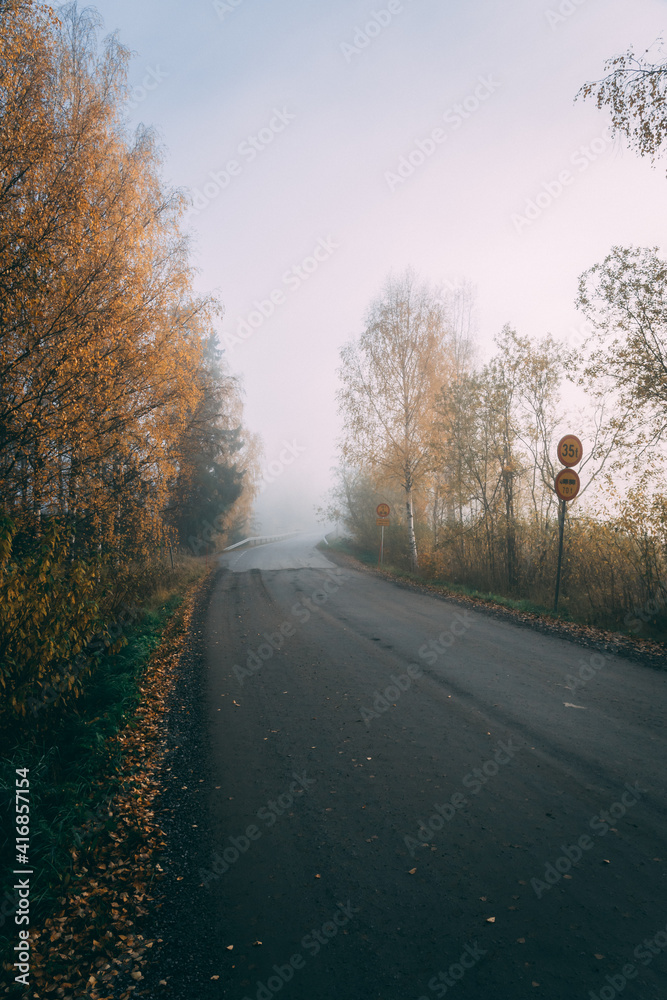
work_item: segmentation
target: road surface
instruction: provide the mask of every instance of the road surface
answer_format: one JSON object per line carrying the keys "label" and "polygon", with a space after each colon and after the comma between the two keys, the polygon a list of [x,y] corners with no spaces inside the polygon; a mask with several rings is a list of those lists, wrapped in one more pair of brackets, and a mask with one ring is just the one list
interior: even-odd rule
{"label": "road surface", "polygon": [[[191,895],[192,918],[202,929],[205,967],[189,971],[192,996],[266,1000],[382,1000],[548,998],[624,997],[647,1000],[667,997],[667,941],[665,747],[666,676],[659,671],[530,630],[329,562],[315,547],[317,536],[301,536],[225,556],[206,622],[207,736],[211,746],[210,859]],[[575,690],[566,678],[584,671]]]}

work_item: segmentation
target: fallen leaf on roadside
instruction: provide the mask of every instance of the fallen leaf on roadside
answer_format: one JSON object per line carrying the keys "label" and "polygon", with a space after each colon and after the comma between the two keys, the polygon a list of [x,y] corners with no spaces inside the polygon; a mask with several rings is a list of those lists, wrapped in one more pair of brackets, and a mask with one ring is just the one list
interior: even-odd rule
{"label": "fallen leaf on roadside", "polygon": [[488,917],[490,918],[486,918],[486,922],[493,923],[495,922],[496,918],[494,917]]}
{"label": "fallen leaf on roadside", "polygon": [[409,870],[409,874],[415,874],[417,870],[417,868],[412,868],[414,869]]}

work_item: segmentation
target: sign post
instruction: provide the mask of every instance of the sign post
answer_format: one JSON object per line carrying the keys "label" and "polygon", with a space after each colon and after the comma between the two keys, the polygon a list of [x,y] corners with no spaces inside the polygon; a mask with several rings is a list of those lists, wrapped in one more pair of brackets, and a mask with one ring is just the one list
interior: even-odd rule
{"label": "sign post", "polygon": [[583,447],[579,438],[574,435],[568,434],[562,438],[558,445],[558,459],[565,468],[561,469],[556,476],[554,483],[555,491],[560,501],[559,518],[559,542],[554,607],[554,614],[557,614],[561,578],[566,505],[578,495],[581,485],[578,474],[572,467],[580,462],[583,456]]}
{"label": "sign post", "polygon": [[384,528],[390,524],[390,509],[389,505],[385,503],[382,503],[377,506],[376,511],[377,516],[376,520],[376,524],[381,526],[381,537],[379,559],[379,564],[383,565],[384,549]]}

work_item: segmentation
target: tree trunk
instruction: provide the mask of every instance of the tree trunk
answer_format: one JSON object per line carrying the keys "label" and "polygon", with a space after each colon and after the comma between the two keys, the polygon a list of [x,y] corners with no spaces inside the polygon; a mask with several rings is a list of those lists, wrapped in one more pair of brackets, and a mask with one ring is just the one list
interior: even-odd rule
{"label": "tree trunk", "polygon": [[408,532],[410,548],[411,569],[416,572],[418,569],[418,557],[417,546],[414,527],[414,517],[412,499],[412,491],[409,487],[406,491],[406,509]]}
{"label": "tree trunk", "polygon": [[515,524],[513,507],[512,488],[511,484],[506,482],[506,533],[508,586],[510,591],[514,591],[517,584],[516,561],[516,547]]}

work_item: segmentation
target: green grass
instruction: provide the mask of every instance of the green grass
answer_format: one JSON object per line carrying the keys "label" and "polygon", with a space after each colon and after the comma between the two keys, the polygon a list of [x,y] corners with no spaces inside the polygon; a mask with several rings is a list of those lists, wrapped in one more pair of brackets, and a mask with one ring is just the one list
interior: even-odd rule
{"label": "green grass", "polygon": [[[553,610],[526,599],[513,599],[500,594],[480,590],[461,584],[439,579],[426,579],[416,574],[391,569],[392,574],[445,590],[449,593],[468,597],[499,605],[522,612],[543,615],[547,614],[553,617]],[[565,609],[555,617],[571,621],[571,614]]]}
{"label": "green grass", "polygon": [[[316,547],[326,553],[327,549],[337,551],[351,556],[364,564],[378,566],[378,551],[373,551],[365,550],[356,545],[349,538],[339,538],[329,539],[327,536],[327,542],[320,542]],[[386,564],[383,568],[387,569]]]}
{"label": "green grass", "polygon": [[[504,594],[480,590],[462,583],[436,578],[432,579],[418,573],[409,572],[404,568],[385,563],[381,569],[396,578],[435,588],[445,594],[466,597],[501,606],[519,612],[533,614],[555,620],[603,629],[641,640],[650,640],[663,644],[667,643],[667,613],[662,612],[655,615],[647,621],[643,620],[640,628],[629,629],[626,623],[627,608],[613,615],[604,611],[588,608],[584,611],[575,599],[562,594],[558,613],[554,614],[552,605],[546,606],[524,598],[510,597]],[[327,549],[344,553],[369,566],[378,568],[378,552],[361,549],[349,538],[328,538],[329,544],[321,543],[319,547],[326,553]],[[635,618],[636,611],[631,611],[631,618]]]}
{"label": "green grass", "polygon": [[338,539],[328,539],[329,545],[322,543],[318,546],[325,553],[327,548],[351,556],[364,564],[380,569],[396,578],[435,588],[449,594],[467,597],[502,606],[512,610],[544,616],[554,617],[561,620],[570,621],[574,620],[570,610],[564,606],[555,617],[552,610],[527,599],[517,599],[493,592],[482,591],[463,584],[437,578],[428,578],[418,573],[411,572],[399,567],[386,563],[381,568],[378,564],[378,553],[359,548],[350,539],[340,538]]}
{"label": "green grass", "polygon": [[[6,860],[14,858],[14,810],[15,768],[30,768],[30,865],[35,873],[31,878],[31,924],[38,922],[52,911],[58,896],[66,885],[71,868],[71,849],[79,843],[94,843],[94,836],[80,829],[92,813],[101,827],[110,822],[105,806],[121,779],[109,780],[108,775],[122,773],[123,759],[117,744],[112,752],[109,740],[131,721],[141,699],[139,688],[150,655],[159,645],[168,622],[178,611],[187,588],[204,573],[204,561],[189,560],[147,602],[136,621],[124,630],[128,642],[119,652],[102,657],[85,686],[85,691],[72,708],[57,715],[44,730],[31,731],[28,719],[19,731],[3,734],[0,750],[0,843]],[[16,941],[16,929],[12,916],[6,914],[11,898],[12,880],[0,886],[0,954]],[[7,902],[3,918],[2,903]]]}

